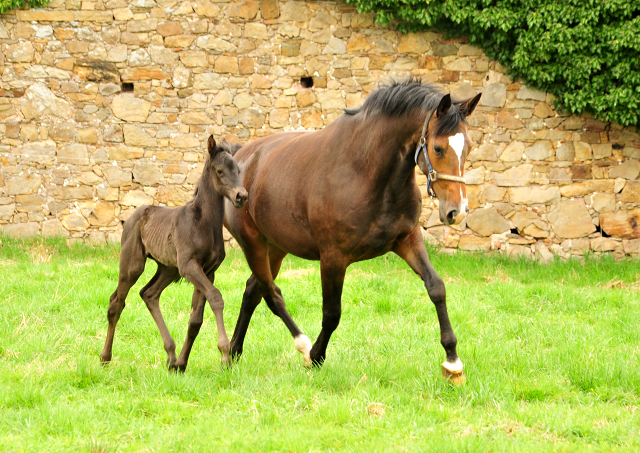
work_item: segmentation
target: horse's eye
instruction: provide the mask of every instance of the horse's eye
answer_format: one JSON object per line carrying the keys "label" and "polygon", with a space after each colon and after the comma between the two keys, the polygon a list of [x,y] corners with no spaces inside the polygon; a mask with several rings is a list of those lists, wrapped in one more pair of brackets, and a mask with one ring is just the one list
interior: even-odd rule
{"label": "horse's eye", "polygon": [[216,170],[216,171],[219,176],[222,176],[223,174],[223,170],[219,169]]}
{"label": "horse's eye", "polygon": [[434,148],[436,156],[439,157],[440,157],[444,156],[445,152],[444,148],[443,148],[439,146],[435,146]]}

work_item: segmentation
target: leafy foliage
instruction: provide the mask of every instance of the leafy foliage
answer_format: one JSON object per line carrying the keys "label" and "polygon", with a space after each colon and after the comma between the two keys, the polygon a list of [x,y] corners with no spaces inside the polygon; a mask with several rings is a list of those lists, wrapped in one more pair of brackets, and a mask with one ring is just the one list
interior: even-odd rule
{"label": "leafy foliage", "polygon": [[0,14],[5,13],[17,8],[37,8],[46,6],[50,0],[0,0]]}
{"label": "leafy foliage", "polygon": [[624,125],[639,125],[638,112],[640,100],[640,3],[636,0],[364,0],[345,0],[349,3],[357,5],[359,12],[376,12],[376,21],[384,25],[395,21],[402,32],[416,31],[434,28],[450,37],[467,36],[471,44],[481,47],[489,58],[496,60],[508,68],[510,76],[522,78],[528,85],[555,94],[557,107],[579,114],[585,110],[606,121],[614,121]]}

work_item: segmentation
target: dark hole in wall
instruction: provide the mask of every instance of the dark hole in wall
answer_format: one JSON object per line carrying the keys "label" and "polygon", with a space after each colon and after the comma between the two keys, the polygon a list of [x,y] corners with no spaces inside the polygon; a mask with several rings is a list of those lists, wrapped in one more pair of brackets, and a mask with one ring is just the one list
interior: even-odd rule
{"label": "dark hole in wall", "polygon": [[518,229],[516,228],[511,228],[510,232],[513,234],[519,235]]}
{"label": "dark hole in wall", "polygon": [[134,85],[133,83],[125,82],[126,83],[122,83],[122,92],[133,92],[134,90]]}
{"label": "dark hole in wall", "polygon": [[305,88],[312,88],[313,86],[313,78],[311,77],[302,77],[300,80],[301,85]]}
{"label": "dark hole in wall", "polygon": [[605,231],[601,229],[600,225],[597,225],[596,228],[596,232],[600,233],[602,237],[603,237],[607,238],[611,236],[605,232]]}

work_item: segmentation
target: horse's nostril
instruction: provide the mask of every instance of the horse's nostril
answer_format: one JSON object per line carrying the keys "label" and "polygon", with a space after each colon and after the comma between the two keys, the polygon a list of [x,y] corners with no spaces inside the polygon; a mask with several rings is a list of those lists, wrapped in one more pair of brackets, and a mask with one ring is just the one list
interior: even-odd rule
{"label": "horse's nostril", "polygon": [[451,210],[447,215],[447,220],[449,224],[453,222],[455,218],[458,214],[458,211],[456,210]]}

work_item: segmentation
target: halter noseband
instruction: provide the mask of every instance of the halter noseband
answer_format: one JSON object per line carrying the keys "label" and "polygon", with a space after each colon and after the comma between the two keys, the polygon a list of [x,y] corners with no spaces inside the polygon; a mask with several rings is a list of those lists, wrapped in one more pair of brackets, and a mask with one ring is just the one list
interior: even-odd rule
{"label": "halter noseband", "polygon": [[417,166],[418,162],[418,158],[421,151],[424,153],[428,171],[427,178],[427,192],[431,198],[437,198],[432,186],[434,181],[442,180],[465,183],[465,177],[438,173],[437,174],[432,165],[428,153],[426,142],[426,136],[430,120],[435,110],[432,110],[426,118],[422,131],[421,137],[416,150],[414,159]]}

